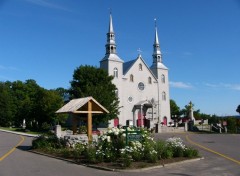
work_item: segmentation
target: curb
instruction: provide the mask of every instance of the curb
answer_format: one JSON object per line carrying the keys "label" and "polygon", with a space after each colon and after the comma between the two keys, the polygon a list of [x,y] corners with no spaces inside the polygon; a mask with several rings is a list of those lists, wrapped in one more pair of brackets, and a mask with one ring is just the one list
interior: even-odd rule
{"label": "curb", "polygon": [[6,130],[0,129],[1,132],[3,132],[15,134],[29,137],[37,137],[40,135],[29,134],[21,132],[10,131]]}
{"label": "curb", "polygon": [[118,171],[117,169],[114,171],[123,172],[139,172],[146,171],[154,169],[158,169],[160,168],[172,166],[176,165],[181,164],[192,162],[199,161],[205,158],[203,157],[199,158],[189,159],[182,161],[180,161],[172,163],[161,165],[149,167],[136,169],[125,169],[127,170],[123,169],[125,170],[119,169]]}
{"label": "curb", "polygon": [[67,159],[60,157],[55,156],[43,153],[31,150],[28,150],[28,152],[29,152],[40,155],[45,156],[52,158],[57,159],[68,162],[79,165],[83,166],[97,169],[102,170],[109,171],[113,171],[113,172],[117,170],[115,169],[113,169],[105,167],[99,166],[88,164],[81,164],[72,160]]}
{"label": "curb", "polygon": [[199,161],[203,159],[204,159],[204,157],[191,159],[186,160],[172,163],[161,165],[149,167],[144,168],[132,169],[114,169],[102,166],[98,166],[89,164],[81,164],[76,162],[72,160],[67,159],[60,157],[54,156],[47,154],[31,150],[28,150],[29,152],[37,154],[44,156],[50,157],[55,159],[59,159],[60,160],[69,162],[75,164],[91,168],[102,170],[116,172],[139,172],[146,171],[150,170],[155,169],[166,167],[172,166],[176,165],[181,164],[192,162]]}

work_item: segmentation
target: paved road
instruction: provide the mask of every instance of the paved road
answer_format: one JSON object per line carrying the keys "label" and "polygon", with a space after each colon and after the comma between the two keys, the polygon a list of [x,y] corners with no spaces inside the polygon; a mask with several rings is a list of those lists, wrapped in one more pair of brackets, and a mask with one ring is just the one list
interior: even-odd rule
{"label": "paved road", "polygon": [[[24,141],[17,147],[17,149],[0,161],[0,176],[12,176],[16,175],[21,176],[67,176],[139,176],[143,175],[154,176],[170,175],[175,176],[240,176],[240,152],[239,147],[240,135],[200,134],[183,134],[157,134],[156,139],[162,139],[174,136],[179,136],[187,142],[196,142],[202,147],[204,146],[218,152],[216,155],[210,151],[206,151],[206,149],[199,148],[201,154],[206,159],[198,161],[168,166],[161,168],[146,171],[132,172],[112,172],[99,170],[86,167],[47,157],[28,152],[26,150],[31,144],[32,137],[24,137]],[[10,134],[8,133],[0,132],[0,159],[11,149],[22,141],[22,136]],[[186,135],[190,138],[186,141]],[[222,154],[221,156],[217,154]]]}

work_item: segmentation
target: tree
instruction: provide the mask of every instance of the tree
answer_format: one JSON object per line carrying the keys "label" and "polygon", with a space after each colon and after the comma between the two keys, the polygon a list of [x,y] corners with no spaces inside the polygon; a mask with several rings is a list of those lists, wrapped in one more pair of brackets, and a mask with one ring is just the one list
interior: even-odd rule
{"label": "tree", "polygon": [[191,104],[190,106],[190,103],[186,105],[185,106],[184,108],[180,110],[180,114],[183,115],[185,116],[183,117],[189,117],[189,114],[192,106],[193,109],[194,105],[195,104]]}
{"label": "tree", "polygon": [[236,113],[237,111],[240,115],[240,106],[239,104],[236,110]]}
{"label": "tree", "polygon": [[55,112],[58,109],[63,105],[63,99],[58,91],[52,90],[47,90],[41,87],[37,84],[35,80],[29,79],[24,82],[20,81],[9,82],[0,82],[0,125],[3,126],[16,125],[14,126],[18,127],[22,125],[24,118],[26,121],[28,129],[30,128],[35,120],[40,125],[45,122],[50,123],[61,120],[62,119],[57,119]]}
{"label": "tree", "polygon": [[69,99],[69,90],[67,89],[65,89],[61,87],[60,87],[56,89],[53,89],[63,98],[64,102],[67,102]]}
{"label": "tree", "polygon": [[35,109],[35,117],[38,122],[40,126],[45,122],[49,123],[48,124],[52,123],[55,124],[62,121],[63,120],[67,119],[62,117],[64,116],[57,116],[55,112],[63,105],[63,99],[56,90],[50,90],[42,89],[40,90],[39,90],[36,96],[36,97],[38,101],[36,104]]}
{"label": "tree", "polygon": [[227,126],[228,132],[232,133],[236,133],[237,123],[237,119],[234,117],[229,117],[225,120],[227,120]]}
{"label": "tree", "polygon": [[107,122],[109,120],[116,118],[119,112],[118,113],[119,105],[119,101],[117,96],[116,95],[116,86],[112,83],[113,77],[108,75],[108,74],[105,70],[91,66],[85,65],[87,66],[81,66],[77,68],[74,70],[73,79],[70,83],[71,83],[71,87],[69,91],[70,93],[70,97],[73,98],[78,98],[91,96],[95,99],[109,111],[111,113],[101,116],[101,118],[95,118],[93,119],[98,119],[103,122]]}
{"label": "tree", "polygon": [[10,86],[9,82],[3,83],[5,82],[0,82],[0,126],[10,126],[12,124],[14,111],[14,105],[12,100],[11,89],[10,91]]}
{"label": "tree", "polygon": [[170,100],[170,105],[171,115],[175,115],[179,116],[180,114],[180,107],[178,107],[175,101],[171,99]]}

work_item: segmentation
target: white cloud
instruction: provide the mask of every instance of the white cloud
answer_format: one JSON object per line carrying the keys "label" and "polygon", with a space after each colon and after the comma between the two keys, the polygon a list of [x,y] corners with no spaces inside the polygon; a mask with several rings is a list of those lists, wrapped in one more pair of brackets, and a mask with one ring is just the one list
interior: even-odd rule
{"label": "white cloud", "polygon": [[229,89],[236,90],[240,91],[240,84],[221,84],[222,86]]}
{"label": "white cloud", "polygon": [[171,87],[185,89],[189,89],[194,87],[192,85],[188,83],[178,82],[171,82],[169,83]]}
{"label": "white cloud", "polygon": [[210,83],[204,83],[205,86],[215,88],[219,87],[219,85]]}
{"label": "white cloud", "polygon": [[52,3],[51,3],[46,0],[25,0],[25,1],[33,4],[36,5],[49,8],[62,10],[66,11],[70,11],[70,10],[59,5]]}
{"label": "white cloud", "polygon": [[220,83],[216,84],[208,83],[204,83],[205,86],[213,88],[220,88],[221,89],[222,88],[234,90],[240,91],[240,84],[232,84]]}
{"label": "white cloud", "polygon": [[232,89],[240,91],[240,85],[234,85],[232,88]]}

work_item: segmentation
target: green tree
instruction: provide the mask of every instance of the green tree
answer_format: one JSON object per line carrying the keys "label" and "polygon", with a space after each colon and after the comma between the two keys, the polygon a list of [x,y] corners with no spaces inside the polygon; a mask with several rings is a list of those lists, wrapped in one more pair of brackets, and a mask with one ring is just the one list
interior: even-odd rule
{"label": "green tree", "polygon": [[236,113],[237,111],[240,115],[240,106],[239,104],[236,110]]}
{"label": "green tree", "polygon": [[60,87],[56,89],[53,89],[62,97],[64,101],[68,101],[69,97],[69,90],[67,89],[65,89],[61,87]]}
{"label": "green tree", "polygon": [[63,106],[63,99],[56,90],[47,90],[42,88],[40,89],[39,89],[35,96],[35,98],[37,101],[34,107],[33,114],[34,112],[34,119],[37,120],[40,128],[44,122],[48,123],[49,124],[55,124],[59,122],[63,122],[61,121],[66,119],[64,118],[62,119],[60,118],[64,116],[58,116],[54,113],[62,106]]}
{"label": "green tree", "polygon": [[12,123],[13,122],[14,106],[12,99],[12,98],[10,87],[12,85],[8,83],[10,82],[3,83],[5,82],[0,82],[0,126],[10,126]]}
{"label": "green tree", "polygon": [[170,100],[170,105],[171,115],[175,115],[179,116],[180,114],[180,107],[178,106],[177,105],[175,101],[171,99]]}
{"label": "green tree", "polygon": [[108,75],[108,74],[105,70],[91,66],[85,65],[87,66],[81,66],[77,68],[74,70],[73,79],[70,83],[71,83],[70,94],[71,98],[78,98],[91,96],[94,98],[110,112],[109,114],[102,115],[101,118],[95,118],[93,119],[98,119],[102,122],[107,122],[107,120],[113,119],[117,117],[118,113],[119,105],[119,101],[117,96],[116,95],[116,86],[112,83],[113,77]]}
{"label": "green tree", "polygon": [[22,125],[23,119],[26,119],[27,127],[30,128],[35,120],[39,125],[45,122],[49,123],[57,120],[58,117],[56,117],[55,111],[60,108],[63,104],[63,99],[57,91],[51,90],[47,90],[41,87],[37,84],[35,80],[29,79],[24,82],[20,81],[9,82],[1,83],[0,86],[0,102],[1,106],[0,111],[0,116],[1,120],[0,125],[3,123],[6,125],[11,123],[18,127]]}
{"label": "green tree", "polygon": [[15,106],[14,123],[15,126],[20,126],[22,123],[24,118],[28,123],[29,119],[29,114],[31,111],[32,105],[31,107],[30,100],[30,99],[26,92],[27,92],[27,88],[25,84],[21,81],[14,81],[13,83],[12,81],[12,85],[11,89],[13,97],[13,101]]}
{"label": "green tree", "polygon": [[210,116],[212,115],[209,115],[208,120],[209,124],[211,124],[218,123],[221,118],[214,114],[215,115]]}
{"label": "green tree", "polygon": [[186,105],[185,106],[184,108],[180,110],[180,114],[185,116],[186,117],[190,116],[189,115],[189,111],[190,113],[191,106],[194,107],[194,105],[193,103],[190,107],[190,103]]}
{"label": "green tree", "polygon": [[237,119],[234,117],[229,117],[225,120],[227,120],[227,126],[228,132],[232,133],[236,133],[237,123]]}

